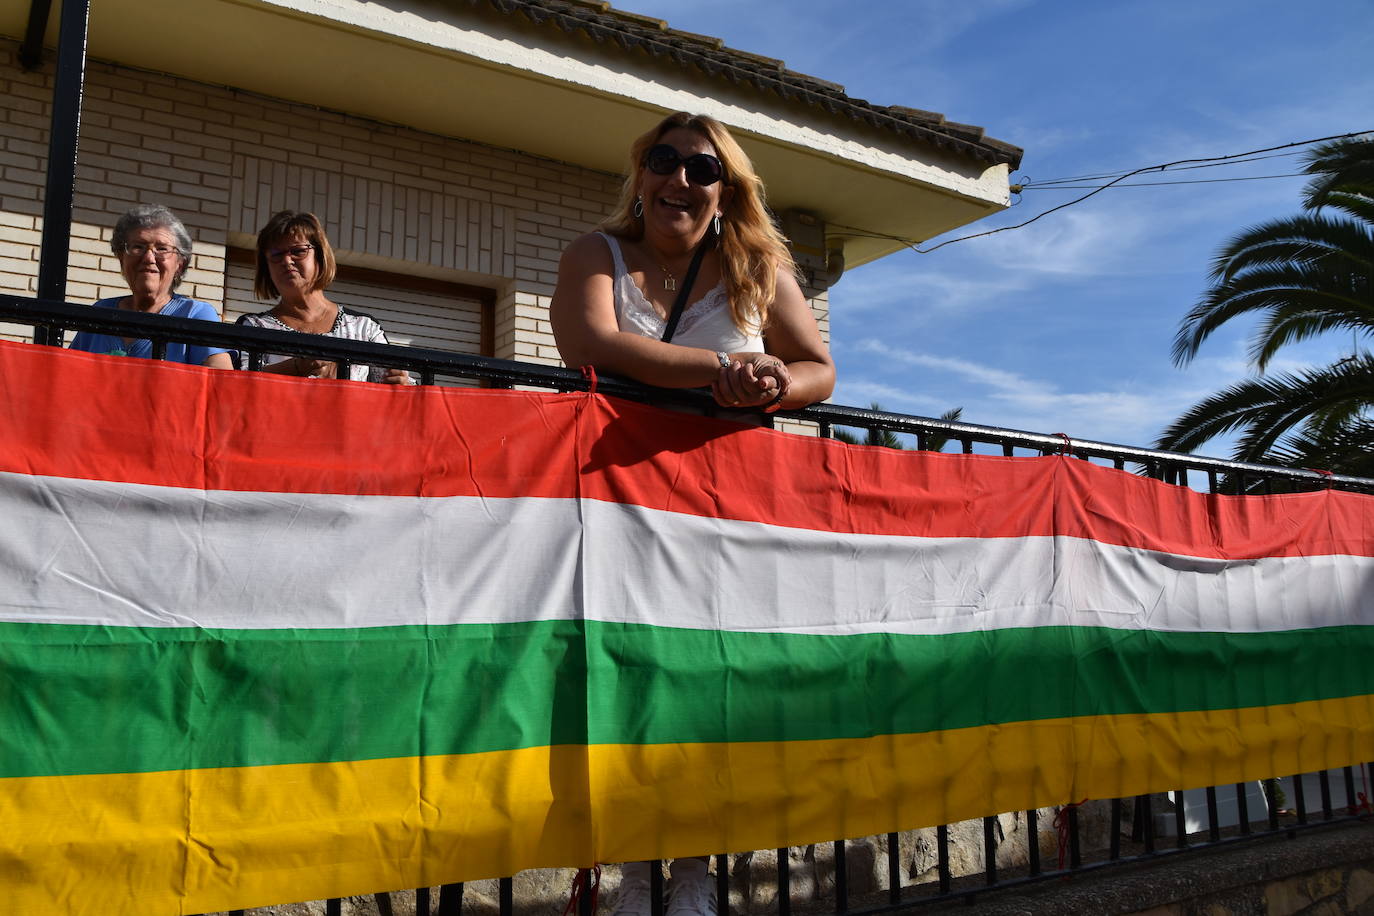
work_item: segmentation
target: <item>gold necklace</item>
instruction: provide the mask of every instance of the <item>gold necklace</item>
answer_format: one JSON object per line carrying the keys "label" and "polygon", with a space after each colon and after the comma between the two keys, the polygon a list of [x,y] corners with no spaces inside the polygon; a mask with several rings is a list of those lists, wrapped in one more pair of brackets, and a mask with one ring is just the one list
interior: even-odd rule
{"label": "gold necklace", "polygon": [[667,291],[676,291],[676,280],[674,275],[663,265],[659,264],[658,266],[660,270],[664,275],[664,289]]}

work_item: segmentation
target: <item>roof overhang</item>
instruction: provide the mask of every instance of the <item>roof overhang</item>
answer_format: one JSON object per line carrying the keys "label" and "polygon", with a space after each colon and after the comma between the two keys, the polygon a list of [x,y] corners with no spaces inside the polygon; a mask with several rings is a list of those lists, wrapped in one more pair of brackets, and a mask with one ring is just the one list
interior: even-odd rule
{"label": "roof overhang", "polygon": [[[850,267],[902,248],[899,239],[924,240],[1008,206],[1008,164],[913,140],[909,136],[758,89],[756,84],[710,77],[670,57],[531,20],[473,0],[360,2],[356,0],[92,0],[87,54],[96,59],[170,74],[529,153],[611,173],[623,173],[629,141],[666,111],[689,110],[711,114],[730,126],[756,163],[775,211],[803,208],[826,222],[832,242],[842,240]],[[0,33],[23,36],[29,13],[28,0],[3,0]],[[55,46],[58,14],[55,9],[46,44]]]}

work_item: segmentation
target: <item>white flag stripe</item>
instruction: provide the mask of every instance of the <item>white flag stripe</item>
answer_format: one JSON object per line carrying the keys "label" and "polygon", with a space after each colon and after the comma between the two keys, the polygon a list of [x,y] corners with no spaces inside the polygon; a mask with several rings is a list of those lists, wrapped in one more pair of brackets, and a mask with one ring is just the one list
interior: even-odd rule
{"label": "white flag stripe", "polygon": [[351,496],[211,491],[0,473],[0,620],[93,625],[245,629],[324,628],[587,619],[700,629],[840,635],[862,633],[940,634],[1016,627],[1081,626],[1178,631],[1251,632],[1374,623],[1374,559],[1348,556],[1290,557],[1231,561],[1183,557],[1065,537],[928,538],[830,533],[678,514],[588,499]]}

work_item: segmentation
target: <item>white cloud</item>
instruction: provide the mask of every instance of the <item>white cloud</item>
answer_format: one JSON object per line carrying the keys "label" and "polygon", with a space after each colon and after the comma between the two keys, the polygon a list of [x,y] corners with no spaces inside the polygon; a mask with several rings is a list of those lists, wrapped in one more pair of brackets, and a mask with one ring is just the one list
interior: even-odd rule
{"label": "white cloud", "polygon": [[[1042,378],[966,359],[905,348],[872,338],[837,348],[837,354],[852,374],[842,375],[835,402],[863,407],[876,400],[885,410],[934,417],[952,407],[962,407],[964,422],[1043,433],[1063,432],[1075,438],[1135,446],[1150,446],[1165,427],[1201,399],[1253,375],[1245,358],[1243,341],[1236,339],[1221,353],[1197,358],[1185,372],[1168,370],[1144,380],[1115,379],[1112,388],[1090,384],[1078,390]],[[1294,372],[1339,358],[1342,348],[1328,340],[1304,345],[1300,353],[1277,359],[1271,371]],[[1212,441],[1201,453],[1220,457],[1229,454],[1231,437]],[[900,385],[890,382],[889,376],[902,378]]]}
{"label": "white cloud", "polygon": [[845,276],[831,292],[832,309],[842,310],[847,316],[868,315],[875,313],[901,314],[906,318],[918,317],[923,320],[946,314],[957,314],[964,318],[971,314],[970,310],[986,308],[1027,287],[1027,278],[1012,271],[977,272],[966,270],[929,269],[936,261],[919,261],[913,264],[909,259],[903,258],[865,267]]}
{"label": "white cloud", "polygon": [[[1118,205],[1112,201],[1100,201],[1096,207],[1089,200],[1072,208],[1051,214],[1029,226],[961,244],[981,244],[983,257],[1001,269],[1046,274],[1090,276],[1128,272],[1138,269],[1138,262],[1132,255],[1133,247],[1142,234],[1143,226],[1139,210]],[[1023,219],[1028,219],[1049,206],[1032,208],[1024,207],[1019,211]]]}
{"label": "white cloud", "polygon": [[954,405],[947,404],[936,398],[907,389],[863,379],[841,378],[832,399],[833,403],[865,408],[876,402],[885,410],[931,417],[938,416]]}
{"label": "white cloud", "polygon": [[923,415],[937,415],[950,407],[961,406],[965,422],[1047,433],[1064,432],[1076,438],[1139,446],[1151,444],[1162,429],[1188,407],[1216,389],[1211,379],[1192,378],[1173,384],[1138,386],[1125,384],[1109,389],[1067,390],[1052,382],[969,360],[905,349],[869,338],[843,350],[860,354],[869,365],[917,367],[928,371],[920,375],[919,394],[912,394],[888,383],[872,380],[865,371],[841,385],[839,401],[852,392],[863,396],[863,405],[875,399],[889,410],[903,410],[904,404],[920,405]]}
{"label": "white cloud", "polygon": [[904,32],[912,52],[929,52],[941,48],[984,21],[1028,5],[1030,0],[962,0],[956,4],[945,0],[908,0],[903,6],[905,14]]}

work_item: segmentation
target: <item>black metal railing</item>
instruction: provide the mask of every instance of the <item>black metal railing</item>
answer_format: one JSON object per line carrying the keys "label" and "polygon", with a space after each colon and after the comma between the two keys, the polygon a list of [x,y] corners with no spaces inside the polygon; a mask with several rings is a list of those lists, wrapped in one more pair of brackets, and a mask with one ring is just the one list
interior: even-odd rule
{"label": "black metal railing", "polygon": [[[1054,819],[1059,855],[1052,867],[1043,861],[1039,845],[1041,812],[1023,811],[1029,839],[1025,863],[999,867],[996,815],[981,819],[982,872],[956,875],[950,848],[951,824],[934,828],[937,856],[933,881],[903,881],[899,833],[885,836],[888,887],[862,892],[852,888],[847,862],[851,839],[831,843],[833,913],[878,913],[969,898],[992,888],[1009,888],[1126,863],[1160,859],[1180,853],[1277,837],[1370,816],[1368,782],[1374,770],[1366,764],[1340,770],[1346,805],[1334,806],[1328,773],[1316,774],[1320,806],[1309,807],[1303,775],[1263,781],[1266,815],[1252,820],[1248,784],[1205,788],[1206,825],[1188,829],[1183,791],[1176,794],[1172,812],[1158,811],[1172,826],[1172,842],[1162,845],[1156,822],[1157,794],[1095,802],[1108,809],[1107,844],[1098,849],[1083,840],[1082,803],[1057,807]],[[345,365],[360,364],[408,369],[425,385],[442,378],[474,379],[491,386],[533,386],[565,391],[589,389],[590,379],[577,370],[485,357],[144,314],[0,294],[0,321],[45,329],[42,339],[59,344],[66,332],[77,330],[151,339],[156,359],[164,356],[167,342],[195,343],[240,351],[253,362],[264,353],[327,359]],[[1374,480],[1195,456],[1023,431],[826,404],[762,416],[765,424],[782,417],[814,423],[822,436],[831,436],[837,427],[891,431],[912,436],[918,449],[935,442],[957,444],[960,451],[1035,455],[1064,454],[1146,474],[1180,485],[1204,485],[1209,492],[1232,487],[1266,490],[1331,488],[1374,493]],[[614,377],[597,379],[598,392],[644,402],[691,406],[726,417],[743,413],[719,408],[706,392],[658,389]],[[463,908],[464,884],[442,886],[435,900],[428,888],[414,890],[415,913],[459,914]],[[790,915],[792,877],[788,849],[777,850],[776,907],[781,916]],[[729,916],[732,881],[729,854],[715,855],[717,892],[722,916]],[[514,882],[508,877],[497,880],[500,916],[515,914]],[[1225,829],[1219,811],[1226,792],[1234,792],[1237,816]],[[388,893],[373,895],[379,916],[389,916],[394,906]],[[594,896],[587,892],[577,896],[579,916],[592,916]],[[341,900],[326,900],[326,914],[342,913]],[[662,915],[662,893],[653,893],[654,916]],[[655,867],[653,887],[661,892],[662,875]],[[1281,807],[1278,792],[1289,794],[1291,807]],[[585,887],[592,875],[584,870],[579,878]]]}

